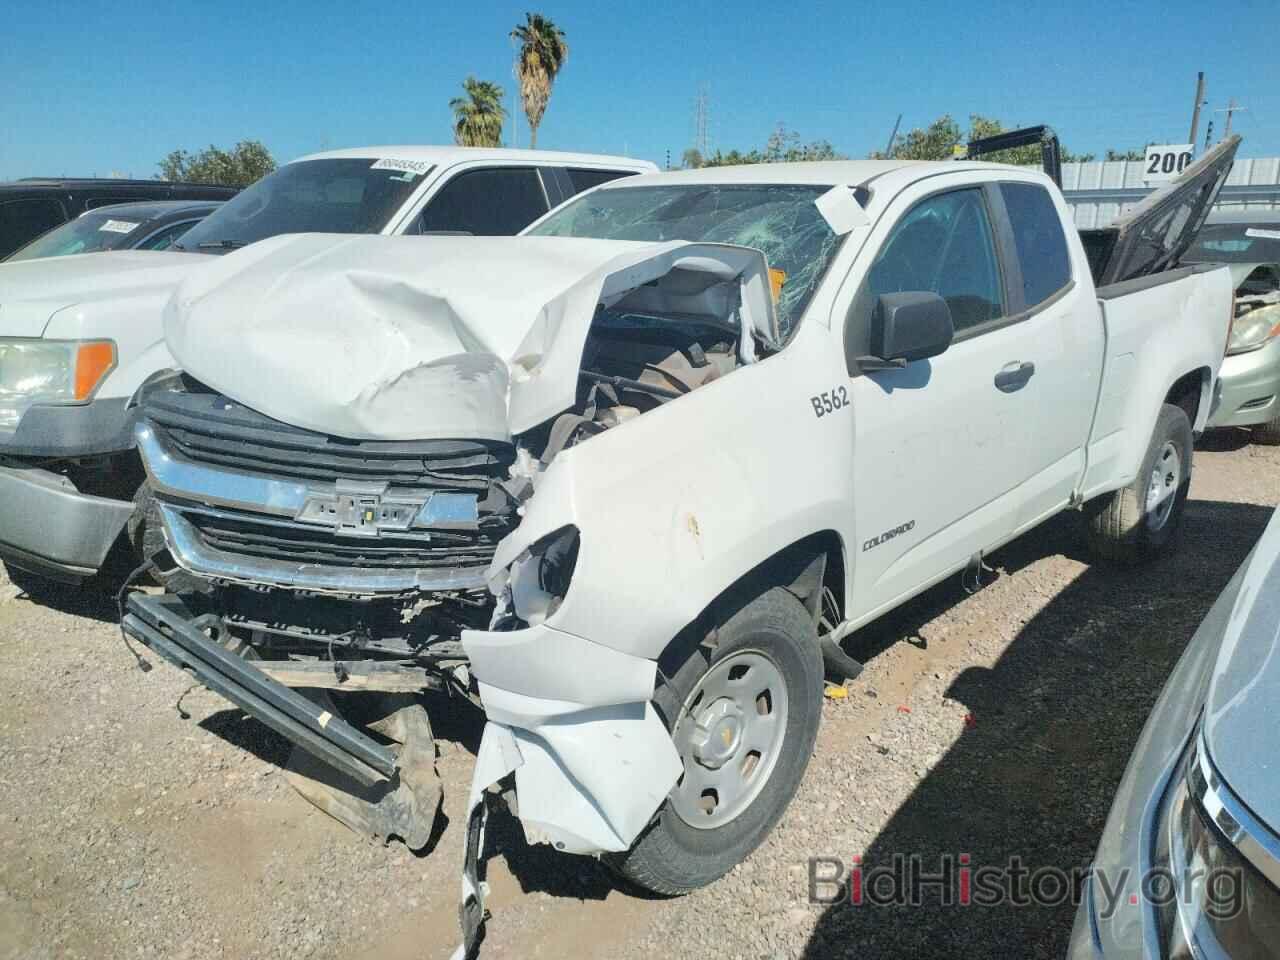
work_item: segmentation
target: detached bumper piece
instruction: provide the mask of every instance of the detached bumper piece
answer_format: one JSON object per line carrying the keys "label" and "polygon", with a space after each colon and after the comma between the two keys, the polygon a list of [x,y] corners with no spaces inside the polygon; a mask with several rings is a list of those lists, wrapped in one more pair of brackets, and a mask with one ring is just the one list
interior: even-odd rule
{"label": "detached bumper piece", "polygon": [[292,782],[304,797],[357,832],[384,837],[398,836],[413,850],[427,846],[443,794],[435,768],[435,745],[424,709],[412,701],[395,702],[393,713],[376,727],[401,745],[396,748],[379,742],[338,717],[331,701],[321,692],[308,697],[276,681],[260,669],[220,645],[204,631],[221,628],[216,618],[194,617],[178,597],[158,596],[131,594],[122,623],[124,631],[293,743],[296,749],[288,764]]}

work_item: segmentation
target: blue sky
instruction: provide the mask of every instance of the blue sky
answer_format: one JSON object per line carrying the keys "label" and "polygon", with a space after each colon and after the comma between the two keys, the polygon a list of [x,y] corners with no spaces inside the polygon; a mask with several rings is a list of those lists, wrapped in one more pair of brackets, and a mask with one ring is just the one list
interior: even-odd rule
{"label": "blue sky", "polygon": [[[1186,140],[1196,70],[1206,70],[1210,112],[1233,96],[1250,109],[1236,118],[1245,156],[1280,156],[1280,69],[1276,65],[1280,4],[1277,0],[1113,2],[889,2],[813,4],[754,0],[612,5],[582,0],[539,0],[541,9],[565,30],[572,50],[539,133],[540,147],[632,154],[661,164],[669,148],[674,163],[694,138],[693,102],[701,84],[709,87],[711,143],[724,149],[760,147],[778,122],[856,158],[882,146],[899,111],[906,130],[947,112],[962,118],[975,111],[1011,124],[1052,123],[1072,151],[1096,151]],[[367,144],[450,141],[448,102],[469,72],[512,88],[509,30],[530,6],[523,3],[391,3],[316,0],[290,9],[246,3],[23,4],[7,13],[0,59],[0,176],[154,174],[156,162],[171,150],[261,138],[281,161],[321,149]],[[528,132],[521,116],[515,145],[528,145]]]}

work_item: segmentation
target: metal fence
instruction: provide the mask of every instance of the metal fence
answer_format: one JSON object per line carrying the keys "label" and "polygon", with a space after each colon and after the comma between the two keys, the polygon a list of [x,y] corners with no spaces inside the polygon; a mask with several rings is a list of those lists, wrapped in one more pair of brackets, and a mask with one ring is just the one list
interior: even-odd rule
{"label": "metal fence", "polygon": [[[1073,208],[1076,226],[1083,228],[1105,226],[1132,207],[1153,189],[1143,182],[1144,162],[1139,160],[1063,164],[1063,187],[1067,202]],[[1218,209],[1280,209],[1280,157],[1237,160],[1218,200]]]}

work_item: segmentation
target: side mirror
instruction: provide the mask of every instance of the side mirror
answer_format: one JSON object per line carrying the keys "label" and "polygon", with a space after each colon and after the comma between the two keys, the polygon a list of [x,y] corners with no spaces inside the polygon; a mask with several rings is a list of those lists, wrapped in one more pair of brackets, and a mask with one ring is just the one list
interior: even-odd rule
{"label": "side mirror", "polygon": [[902,292],[880,295],[874,308],[870,330],[870,356],[856,358],[863,371],[899,368],[913,361],[925,359],[942,354],[950,345],[954,335],[954,325],[948,305],[942,297],[932,292]]}

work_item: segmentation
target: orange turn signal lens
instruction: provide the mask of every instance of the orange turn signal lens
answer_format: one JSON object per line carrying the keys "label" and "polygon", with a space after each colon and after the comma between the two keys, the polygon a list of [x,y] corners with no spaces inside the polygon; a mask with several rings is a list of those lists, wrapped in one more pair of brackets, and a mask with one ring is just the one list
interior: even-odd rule
{"label": "orange turn signal lens", "polygon": [[780,298],[782,289],[787,279],[787,273],[781,269],[775,268],[769,268],[769,276],[772,295],[775,305]]}
{"label": "orange turn signal lens", "polygon": [[74,396],[77,401],[87,400],[96,390],[106,376],[116,366],[116,347],[112,341],[93,341],[80,344],[77,348],[74,381]]}

